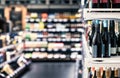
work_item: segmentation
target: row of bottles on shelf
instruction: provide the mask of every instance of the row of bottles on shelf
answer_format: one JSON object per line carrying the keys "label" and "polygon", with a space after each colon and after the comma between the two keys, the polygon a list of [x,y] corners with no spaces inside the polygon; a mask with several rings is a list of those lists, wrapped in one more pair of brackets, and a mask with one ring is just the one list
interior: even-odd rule
{"label": "row of bottles on shelf", "polygon": [[1,50],[0,55],[0,64],[5,63],[3,62],[10,61],[12,59],[13,59],[18,56],[19,56],[20,53],[21,55],[21,51],[23,48],[23,46],[19,45],[16,47],[17,46],[10,47],[5,50]]}
{"label": "row of bottles on shelf", "polygon": [[24,40],[23,39],[22,34],[23,32],[16,33],[15,31],[15,33],[11,33],[5,34],[0,35],[0,48],[10,45],[20,43]]}
{"label": "row of bottles on shelf", "polygon": [[29,53],[25,53],[25,58],[30,59],[30,58],[35,59],[76,59],[77,58],[81,59],[81,55],[80,55],[76,52],[74,52],[68,55],[66,54],[58,53],[54,53],[40,52],[33,52],[31,53],[27,52]]}
{"label": "row of bottles on shelf", "polygon": [[[63,42],[59,43],[54,43],[40,42],[29,42],[31,43],[27,42],[25,44],[26,49],[29,48],[31,48],[27,50],[34,51],[49,51],[47,52],[51,51],[49,52],[54,51],[52,52],[56,51],[54,52],[61,51],[81,51],[82,44],[80,43],[61,43]],[[32,50],[32,48],[33,48],[33,49]]]}
{"label": "row of bottles on shelf", "polygon": [[118,0],[91,0],[92,2],[92,6],[90,5],[88,5],[94,8],[120,8],[119,4],[120,6],[120,1]]}
{"label": "row of bottles on shelf", "polygon": [[40,51],[44,52],[45,51],[49,53],[54,53],[58,52],[59,53],[63,53],[61,52],[66,53],[67,51],[68,54],[72,52],[76,52],[74,51],[81,53],[82,49],[80,48],[47,48],[49,49],[45,48],[28,48],[30,49],[25,49],[31,52],[34,51]]}
{"label": "row of bottles on shelf", "polygon": [[61,33],[53,33],[43,32],[35,33],[27,32],[25,36],[25,40],[28,41],[36,41],[34,40],[38,41],[42,41],[40,40],[45,41],[54,41],[55,42],[60,41],[58,42],[63,41],[63,42],[66,41],[79,41],[80,43],[81,39],[81,34],[79,33],[66,33],[68,32],[64,33],[60,32]]}
{"label": "row of bottles on shelf", "polygon": [[74,19],[78,18],[78,15],[74,13],[67,12],[61,13],[50,13],[52,14],[44,13],[40,13],[42,14],[37,13],[33,12],[35,13],[29,13],[27,14],[27,18],[31,18],[32,19],[33,18],[34,19],[38,18],[43,19]]}
{"label": "row of bottles on shelf", "polygon": [[66,18],[62,19],[64,18],[60,19],[61,18],[57,19],[56,18],[52,19],[46,19],[34,18],[27,18],[26,21],[28,23],[37,23],[41,22],[48,23],[79,23],[83,22],[79,19],[81,18],[71,19],[64,19]]}
{"label": "row of bottles on shelf", "polygon": [[120,54],[119,49],[120,45],[119,41],[120,43],[120,38],[119,38],[120,36],[118,35],[116,35],[116,33],[115,28],[117,27],[114,20],[108,20],[110,21],[106,20],[100,20],[102,21],[98,20],[93,20],[92,22],[92,26],[91,35],[89,35],[89,46],[92,47],[92,55],[94,58],[101,57],[99,58],[107,57],[116,56]]}
{"label": "row of bottles on shelf", "polygon": [[[44,22],[34,23],[32,25],[31,23],[26,23],[26,25],[25,28],[26,30],[36,30],[36,31],[39,30],[39,31],[52,31],[53,29],[54,31],[65,31],[66,30],[66,31],[69,31],[71,29],[71,32],[72,30],[75,31],[76,28],[82,28],[82,24],[80,23],[71,24],[70,22],[69,24],[56,23],[55,25],[54,23],[47,23],[46,25]],[[74,30],[73,30],[74,29]]]}
{"label": "row of bottles on shelf", "polygon": [[24,39],[23,34],[23,32],[19,31],[21,32],[15,32],[3,34],[0,35],[0,78],[8,78],[6,77],[10,78],[14,78],[14,76],[18,74],[20,71],[24,69],[26,64],[27,64],[27,60],[25,59],[23,55],[21,55],[23,48],[24,48],[22,43]]}
{"label": "row of bottles on shelf", "polygon": [[[44,5],[42,4],[47,5],[48,0],[47,2],[47,0],[15,0],[11,1],[9,0],[5,0],[5,2],[3,1],[2,3],[0,0],[0,3],[4,4],[3,3],[7,5],[10,4],[24,4],[24,5],[28,4],[32,4],[36,5],[40,4]],[[50,6],[52,4],[57,4],[61,5],[59,4],[63,5],[67,4],[68,6],[70,4],[70,0],[57,0],[59,1],[53,0],[49,0],[49,2]],[[72,4],[80,4],[80,0],[72,0]]]}
{"label": "row of bottles on shelf", "polygon": [[43,36],[45,38],[41,39],[43,37],[37,37],[37,40],[36,38],[32,38],[32,39],[28,37],[26,37],[26,41],[37,41],[37,42],[41,41],[54,42],[81,42],[81,38],[80,40],[81,36],[79,39],[79,37],[75,38],[76,37],[69,39],[71,38],[65,38],[55,37],[51,38],[53,37],[48,38]]}
{"label": "row of bottles on shelf", "polygon": [[[80,22],[78,23],[79,22],[75,23],[69,23],[65,24],[61,23],[54,23],[50,22],[52,23],[48,22],[50,23],[45,23],[41,21],[37,22],[32,22],[34,23],[27,22],[25,28],[27,30],[36,30],[47,31],[75,31],[75,28],[82,28],[83,27],[81,23]],[[79,31],[78,29],[77,31]],[[70,30],[70,29],[71,29],[72,30]]]}
{"label": "row of bottles on shelf", "polygon": [[[28,15],[26,21],[26,29],[28,30],[33,29],[31,30],[36,30],[51,31],[64,31],[62,32],[67,31],[68,33],[70,27],[71,28],[77,28],[82,27],[80,18],[72,17],[71,19],[67,17],[71,16],[70,15],[70,13],[62,13],[64,14],[60,13],[50,14],[49,17],[47,13],[42,13],[40,17],[38,14],[39,13],[32,13]],[[71,29],[74,31],[76,30]],[[68,23],[65,23],[66,22]]]}
{"label": "row of bottles on shelf", "polygon": [[60,26],[58,30],[58,28],[47,28],[49,29],[43,28],[44,29],[40,28],[38,27],[40,26],[34,27],[36,26],[32,27],[34,26],[29,27],[31,26],[28,27],[27,25],[26,29],[27,31],[36,32],[53,32],[51,33],[57,32],[55,33],[59,32],[57,33],[62,32],[79,32],[80,34],[82,26],[80,29],[80,27],[76,28],[70,28],[72,29],[68,28],[60,28]]}
{"label": "row of bottles on shelf", "polygon": [[119,78],[120,76],[120,68],[119,68],[113,67],[115,68],[107,67],[101,67],[97,68],[93,67],[89,67],[88,70],[88,78]]}

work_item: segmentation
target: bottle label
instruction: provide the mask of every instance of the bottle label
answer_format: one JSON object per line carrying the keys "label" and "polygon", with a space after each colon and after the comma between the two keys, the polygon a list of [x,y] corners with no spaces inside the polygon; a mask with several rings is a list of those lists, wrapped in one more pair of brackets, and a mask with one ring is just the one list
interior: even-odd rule
{"label": "bottle label", "polygon": [[120,47],[118,47],[118,51],[120,54]]}
{"label": "bottle label", "polygon": [[118,68],[118,77],[120,77],[120,68]]}
{"label": "bottle label", "polygon": [[111,47],[111,54],[116,54],[116,47]]}
{"label": "bottle label", "polygon": [[110,57],[111,55],[111,45],[110,43],[108,48],[110,49],[108,49],[109,55]]}
{"label": "bottle label", "polygon": [[105,56],[105,44],[103,44],[102,47],[102,57]]}
{"label": "bottle label", "polygon": [[92,48],[93,58],[96,58],[97,56],[97,45],[93,45]]}

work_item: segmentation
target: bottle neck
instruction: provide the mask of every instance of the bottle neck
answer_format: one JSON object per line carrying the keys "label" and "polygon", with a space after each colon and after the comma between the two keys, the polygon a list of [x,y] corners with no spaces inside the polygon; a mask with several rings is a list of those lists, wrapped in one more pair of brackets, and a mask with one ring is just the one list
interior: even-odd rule
{"label": "bottle neck", "polygon": [[100,25],[99,24],[95,26],[97,27],[95,28],[96,32],[100,33]]}
{"label": "bottle neck", "polygon": [[111,27],[110,30],[111,33],[115,33],[114,27]]}
{"label": "bottle neck", "polygon": [[107,0],[107,8],[111,8],[111,1],[109,0]]}
{"label": "bottle neck", "polygon": [[92,32],[95,32],[95,26],[92,27]]}
{"label": "bottle neck", "polygon": [[100,8],[100,0],[98,0],[97,8]]}
{"label": "bottle neck", "polygon": [[108,32],[108,27],[104,27],[104,32]]}
{"label": "bottle neck", "polygon": [[115,24],[113,20],[111,20],[110,23],[110,32],[113,32],[114,34],[115,30]]}

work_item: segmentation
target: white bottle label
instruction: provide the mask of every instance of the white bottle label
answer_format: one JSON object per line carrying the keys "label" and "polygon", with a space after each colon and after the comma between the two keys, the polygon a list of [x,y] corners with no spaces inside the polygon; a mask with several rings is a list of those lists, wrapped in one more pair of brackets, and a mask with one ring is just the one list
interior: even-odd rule
{"label": "white bottle label", "polygon": [[120,68],[118,68],[118,77],[120,77]]}
{"label": "white bottle label", "polygon": [[97,47],[98,46],[94,45],[92,47],[92,52],[93,58],[96,58],[97,56]]}
{"label": "white bottle label", "polygon": [[105,56],[105,44],[103,44],[102,47],[102,57]]}
{"label": "white bottle label", "polygon": [[111,47],[111,54],[116,54],[116,47]]}
{"label": "white bottle label", "polygon": [[109,56],[111,56],[111,44],[109,44]]}
{"label": "white bottle label", "polygon": [[118,51],[120,54],[120,47],[118,47]]}

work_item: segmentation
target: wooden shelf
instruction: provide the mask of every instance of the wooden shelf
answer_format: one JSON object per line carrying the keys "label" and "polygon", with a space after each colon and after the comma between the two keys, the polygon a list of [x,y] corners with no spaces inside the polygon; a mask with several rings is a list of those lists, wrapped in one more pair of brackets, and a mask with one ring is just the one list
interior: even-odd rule
{"label": "wooden shelf", "polygon": [[[85,7],[83,16],[85,20],[99,19],[120,19],[120,9],[115,8],[113,9],[105,9],[107,8],[103,9],[102,8],[94,9],[86,9]],[[81,10],[78,11],[81,12]]]}

